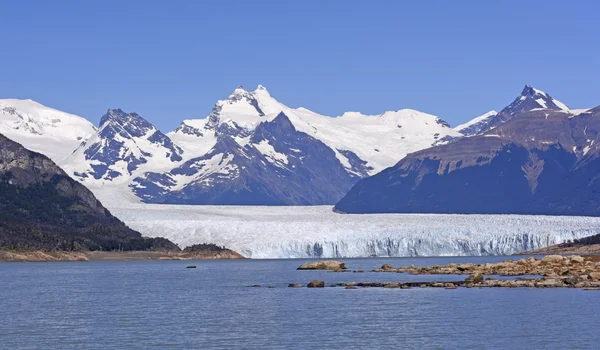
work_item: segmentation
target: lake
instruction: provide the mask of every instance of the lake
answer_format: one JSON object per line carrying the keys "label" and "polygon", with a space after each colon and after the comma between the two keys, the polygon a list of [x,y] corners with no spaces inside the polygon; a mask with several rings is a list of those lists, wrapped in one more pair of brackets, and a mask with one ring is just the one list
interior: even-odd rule
{"label": "lake", "polygon": [[[414,276],[396,273],[337,273],[322,271],[296,271],[297,267],[308,259],[292,260],[168,261],[14,263],[0,264],[0,342],[5,349],[91,348],[112,349],[226,349],[239,348],[243,349],[454,348],[597,348],[600,341],[597,325],[600,320],[600,291],[584,291],[580,289],[464,289],[449,290],[429,288],[397,289],[371,288],[348,290],[339,287],[322,289],[288,288],[289,283],[307,283],[314,279],[324,279],[326,283],[372,281],[462,280],[464,276]],[[445,264],[449,262],[493,262],[509,259],[505,257],[344,259],[348,268],[369,270],[390,262],[393,266]],[[185,269],[190,264],[196,265],[197,269]],[[258,283],[263,288],[247,288]]]}

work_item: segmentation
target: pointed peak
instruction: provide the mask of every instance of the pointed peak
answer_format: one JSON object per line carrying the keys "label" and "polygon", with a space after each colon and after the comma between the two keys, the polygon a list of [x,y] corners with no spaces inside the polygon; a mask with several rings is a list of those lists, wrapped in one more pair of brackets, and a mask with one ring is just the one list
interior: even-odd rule
{"label": "pointed peak", "polygon": [[259,84],[253,93],[265,93],[270,95],[268,91],[264,86]]}
{"label": "pointed peak", "polygon": [[109,122],[113,122],[121,125],[125,123],[130,122],[138,124],[151,124],[135,112],[129,113],[126,112],[121,109],[117,108],[118,109],[108,109],[105,115],[101,118],[99,126],[101,127]]}
{"label": "pointed peak", "polygon": [[244,96],[246,96],[250,93],[246,90],[240,85],[228,96],[228,100],[238,100],[242,98]]}
{"label": "pointed peak", "polygon": [[239,85],[233,92],[233,94],[240,93],[247,93],[248,91],[241,85]]}
{"label": "pointed peak", "polygon": [[120,109],[108,109],[105,115],[101,118],[99,126],[101,127],[107,123],[112,121],[116,121],[117,122],[122,119],[128,114],[126,113]]}
{"label": "pointed peak", "polygon": [[549,97],[547,93],[538,89],[534,88],[530,85],[525,85],[525,86],[522,92],[521,93],[522,96],[532,96],[530,97],[536,96]]}

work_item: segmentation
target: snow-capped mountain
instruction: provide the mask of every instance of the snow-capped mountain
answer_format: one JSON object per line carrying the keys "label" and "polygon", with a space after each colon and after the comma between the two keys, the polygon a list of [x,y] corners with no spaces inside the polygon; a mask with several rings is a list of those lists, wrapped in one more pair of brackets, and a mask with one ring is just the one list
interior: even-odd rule
{"label": "snow-capped mountain", "polygon": [[259,123],[272,120],[282,112],[286,115],[296,130],[303,132],[321,141],[333,150],[341,163],[351,171],[350,160],[343,153],[349,150],[370,167],[369,174],[373,174],[384,168],[392,165],[407,154],[443,141],[444,136],[457,137],[462,135],[451,129],[447,123],[436,116],[409,109],[390,111],[377,115],[366,115],[356,112],[348,112],[338,117],[331,117],[319,114],[304,108],[291,108],[275,100],[264,87],[259,85],[255,91],[250,92],[239,87],[225,100],[218,101],[207,118],[201,119],[184,120],[177,130],[169,134],[175,143],[191,153],[200,154],[208,152],[216,143],[219,136],[227,133],[241,143]]}
{"label": "snow-capped mountain", "polygon": [[563,103],[553,98],[545,92],[534,88],[527,84],[519,96],[514,101],[499,112],[491,111],[481,116],[475,118],[464,124],[455,127],[454,130],[459,132],[465,136],[469,136],[482,134],[510,120],[516,115],[533,110],[544,109],[560,111],[570,111],[570,109]]}
{"label": "snow-capped mountain", "polygon": [[[76,116],[57,118],[28,118],[10,108],[4,108],[6,129],[23,138],[13,137],[29,148],[51,156],[56,153],[55,160],[74,178],[99,191],[106,186],[116,186],[132,192],[144,201],[161,203],[274,204],[333,204],[358,180],[394,164],[407,154],[434,145],[442,144],[462,135],[438,117],[417,111],[406,109],[374,115],[348,112],[338,117],[325,116],[303,108],[291,108],[278,101],[260,84],[253,92],[239,87],[226,99],[217,102],[207,118],[184,120],[177,129],[166,136],[139,115],[111,109],[102,118],[97,130],[88,122]],[[72,127],[78,120],[83,127]],[[36,137],[44,141],[36,144]],[[56,139],[54,146],[48,139]],[[56,122],[62,126],[54,128]]]}
{"label": "snow-capped mountain", "polygon": [[0,103],[0,133],[36,152],[41,153],[58,162],[69,156],[78,145],[96,132],[96,128],[87,120],[78,116],[56,110],[42,105],[32,100],[2,99]]}
{"label": "snow-capped mountain", "polygon": [[361,178],[367,175],[369,168],[350,151],[341,151],[350,161],[349,168],[341,164],[334,151],[322,142],[307,134],[296,130],[287,115],[282,112],[275,119],[262,122],[245,137],[248,130],[225,124],[217,129],[217,142],[208,153],[190,160],[166,173],[147,173],[135,179],[132,185],[133,191],[145,201],[155,203],[200,204],[283,205],[300,205],[329,204],[340,198]]}
{"label": "snow-capped mountain", "polygon": [[169,137],[184,150],[185,162],[169,171],[150,171],[135,178],[130,186],[137,196],[150,203],[300,205],[335,203],[358,180],[396,162],[408,153],[436,144],[443,144],[448,138],[460,136],[447,123],[435,116],[412,110],[403,110],[370,116],[350,112],[336,118],[321,115],[303,108],[293,109],[275,100],[262,85],[255,90],[251,92],[239,87],[226,99],[217,102],[209,116],[203,119],[185,120]]}
{"label": "snow-capped mountain", "polygon": [[600,182],[597,177],[600,170],[600,107],[584,110],[570,110],[540,91],[527,87],[524,94],[497,116],[515,114],[506,121],[482,134],[463,138],[442,146],[422,150],[409,155],[392,167],[357,183],[336,206],[337,210],[350,213],[428,213],[578,215],[600,216]]}
{"label": "snow-capped mountain", "polygon": [[59,164],[77,179],[86,184],[103,184],[110,183],[117,184],[126,183],[134,173],[144,167],[153,170],[161,169],[168,170],[183,159],[180,155],[184,152],[165,135],[150,123],[136,113],[126,113],[119,109],[109,109],[102,118],[97,132],[87,139],[67,158]]}

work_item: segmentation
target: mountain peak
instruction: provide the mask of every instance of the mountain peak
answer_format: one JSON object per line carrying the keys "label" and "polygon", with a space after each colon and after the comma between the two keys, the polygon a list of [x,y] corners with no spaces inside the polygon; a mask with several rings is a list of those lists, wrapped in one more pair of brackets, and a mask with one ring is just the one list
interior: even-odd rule
{"label": "mountain peak", "polygon": [[261,93],[265,93],[269,95],[271,95],[270,94],[266,88],[262,85],[259,84],[255,90],[254,89],[253,94]]}
{"label": "mountain peak", "polygon": [[522,92],[521,91],[521,96],[530,97],[536,97],[549,98],[549,95],[543,91],[540,90],[535,88],[530,85],[525,85],[525,86]]}

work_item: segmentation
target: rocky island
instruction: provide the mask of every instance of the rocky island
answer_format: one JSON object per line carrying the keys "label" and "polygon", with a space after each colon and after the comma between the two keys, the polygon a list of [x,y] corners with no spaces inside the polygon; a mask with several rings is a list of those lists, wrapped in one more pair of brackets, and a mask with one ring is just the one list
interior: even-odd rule
{"label": "rocky island", "polygon": [[[559,255],[549,255],[539,259],[533,257],[516,260],[508,260],[496,263],[475,264],[471,263],[458,264],[452,263],[442,266],[408,266],[395,268],[389,264],[384,264],[380,268],[369,271],[375,273],[408,273],[414,275],[466,275],[468,277],[451,282],[428,281],[412,282],[359,282],[337,283],[329,286],[336,287],[341,286],[351,289],[359,287],[408,288],[414,287],[427,288],[427,287],[453,289],[458,287],[475,288],[503,287],[512,288],[522,287],[533,288],[582,288],[588,290],[600,290],[600,257],[596,256],[581,257],[576,255],[567,257]],[[325,287],[324,281],[316,280],[309,283],[307,287]],[[352,270],[336,269],[331,272],[343,272]],[[290,287],[299,288],[301,284],[290,284]],[[498,277],[517,277],[513,279],[500,278]],[[325,262],[321,262],[325,266],[330,265]],[[354,272],[363,272],[356,269]]]}

